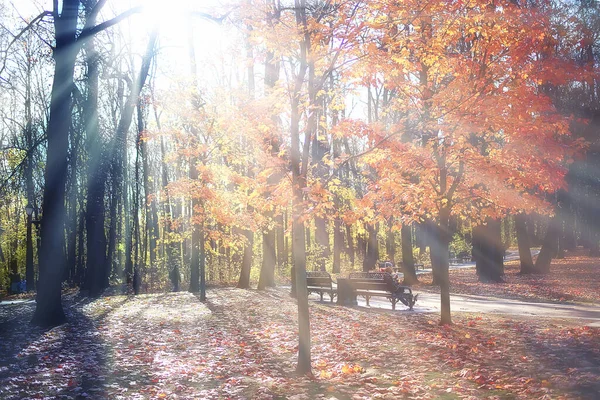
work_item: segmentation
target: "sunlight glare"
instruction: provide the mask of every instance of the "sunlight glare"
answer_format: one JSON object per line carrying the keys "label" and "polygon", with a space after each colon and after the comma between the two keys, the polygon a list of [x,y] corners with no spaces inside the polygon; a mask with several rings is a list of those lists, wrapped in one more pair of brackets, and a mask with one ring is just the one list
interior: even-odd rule
{"label": "sunlight glare", "polygon": [[143,0],[144,9],[144,13],[149,22],[153,25],[159,24],[161,29],[174,30],[179,30],[183,26],[182,22],[190,10],[190,4],[189,0],[171,0],[167,1],[161,0]]}

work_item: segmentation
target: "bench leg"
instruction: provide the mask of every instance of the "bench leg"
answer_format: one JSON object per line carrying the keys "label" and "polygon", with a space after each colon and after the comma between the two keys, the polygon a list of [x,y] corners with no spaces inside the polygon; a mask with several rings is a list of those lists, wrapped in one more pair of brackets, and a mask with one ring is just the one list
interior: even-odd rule
{"label": "bench leg", "polygon": [[392,299],[391,301],[392,305],[392,310],[395,310],[396,308],[397,299],[393,298]]}
{"label": "bench leg", "polygon": [[369,306],[370,306],[369,302],[370,296],[366,295],[368,296],[365,296],[366,300],[366,305]]}
{"label": "bench leg", "polygon": [[323,292],[320,292],[320,301],[323,302]]}

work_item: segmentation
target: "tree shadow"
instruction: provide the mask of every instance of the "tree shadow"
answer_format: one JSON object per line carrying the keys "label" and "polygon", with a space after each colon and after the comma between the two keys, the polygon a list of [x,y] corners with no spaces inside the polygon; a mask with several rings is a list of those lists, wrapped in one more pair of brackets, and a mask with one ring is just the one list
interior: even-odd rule
{"label": "tree shadow", "polygon": [[[62,397],[77,398],[82,397],[101,398],[106,396],[105,386],[110,375],[109,364],[112,349],[104,342],[97,327],[106,317],[109,310],[96,314],[93,320],[81,311],[83,307],[95,300],[78,296],[67,296],[63,304],[67,318],[67,323],[53,328],[41,328],[34,326],[29,322],[35,308],[35,303],[21,310],[18,316],[3,323],[9,325],[8,335],[4,334],[3,347],[6,343],[9,351],[0,353],[0,365],[5,365],[0,371],[0,396],[4,399],[17,399],[37,397]],[[17,320],[25,323],[16,324]]]}

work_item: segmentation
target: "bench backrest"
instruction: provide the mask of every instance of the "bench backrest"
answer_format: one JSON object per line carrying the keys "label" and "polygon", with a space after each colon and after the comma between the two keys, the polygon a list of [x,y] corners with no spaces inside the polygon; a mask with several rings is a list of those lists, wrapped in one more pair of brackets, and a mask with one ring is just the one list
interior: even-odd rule
{"label": "bench backrest", "polygon": [[307,287],[319,287],[332,288],[332,282],[331,275],[324,271],[307,271]]}
{"label": "bench backrest", "polygon": [[[355,273],[350,273],[349,278],[352,286],[356,289],[369,290],[390,291],[394,292],[394,288],[390,286],[391,278],[390,274],[381,272],[353,272]],[[388,275],[390,279],[386,279],[386,275]]]}

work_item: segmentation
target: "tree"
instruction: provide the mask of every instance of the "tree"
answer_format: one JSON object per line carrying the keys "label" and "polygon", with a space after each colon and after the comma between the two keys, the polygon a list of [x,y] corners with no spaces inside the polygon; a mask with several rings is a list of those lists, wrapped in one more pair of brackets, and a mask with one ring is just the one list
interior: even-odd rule
{"label": "tree", "polygon": [[[58,2],[54,3],[53,12],[56,43],[53,52],[55,64],[52,87],[48,131],[47,157],[45,171],[45,183],[42,203],[43,217],[41,225],[40,272],[40,281],[44,283],[38,288],[36,308],[32,323],[45,326],[59,325],[66,320],[61,301],[61,282],[66,262],[64,251],[64,236],[62,230],[65,224],[65,190],[68,162],[68,134],[71,123],[71,89],[73,85],[73,75],[76,58],[82,43],[96,33],[113,25],[137,10],[133,9],[113,19],[85,29],[77,36],[78,11],[79,13],[80,0],[64,0],[60,9]],[[101,0],[95,6],[98,11],[106,2]]]}
{"label": "tree", "polygon": [[[377,180],[370,186],[370,204],[380,204],[382,199],[392,200],[409,220],[433,222],[430,245],[434,274],[441,288],[441,323],[451,323],[448,278],[448,251],[452,233],[450,220],[468,218],[477,224],[488,218],[500,218],[507,209],[549,212],[549,205],[536,195],[562,186],[566,160],[571,152],[561,144],[569,141],[566,120],[556,113],[549,99],[541,89],[543,83],[559,83],[562,78],[551,73],[553,68],[568,68],[552,52],[551,25],[548,12],[542,8],[522,8],[509,2],[500,6],[483,2],[474,4],[435,2],[424,5],[410,2],[400,3],[383,1],[376,4],[370,26],[374,40],[365,44],[365,66],[360,71],[375,71],[369,79],[383,82],[389,89],[401,94],[390,107],[404,116],[401,123],[386,129],[374,124],[366,128],[354,128],[372,141],[373,145],[362,159],[377,172]],[[408,135],[411,139],[404,143],[395,138]]]}

